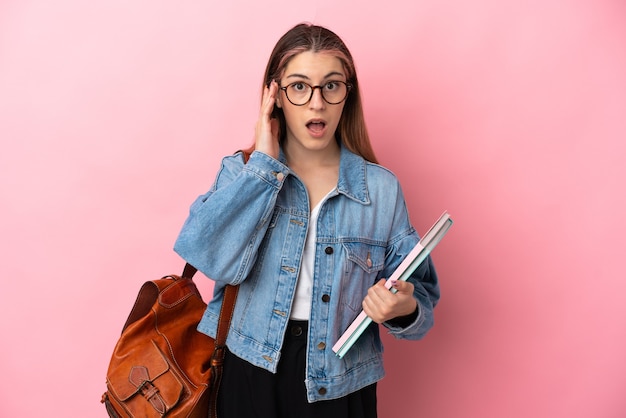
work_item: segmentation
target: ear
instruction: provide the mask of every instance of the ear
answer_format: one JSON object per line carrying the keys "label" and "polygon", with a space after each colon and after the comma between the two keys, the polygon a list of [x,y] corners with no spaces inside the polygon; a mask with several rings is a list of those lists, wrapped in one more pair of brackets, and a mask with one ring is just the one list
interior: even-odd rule
{"label": "ear", "polygon": [[276,100],[275,98],[275,103],[276,107],[281,108],[282,108],[282,101],[281,103],[280,95],[277,95]]}

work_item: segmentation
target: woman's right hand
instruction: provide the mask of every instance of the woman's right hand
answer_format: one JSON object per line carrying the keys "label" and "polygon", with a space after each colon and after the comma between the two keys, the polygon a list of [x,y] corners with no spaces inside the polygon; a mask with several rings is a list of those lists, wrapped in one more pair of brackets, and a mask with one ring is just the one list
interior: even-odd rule
{"label": "woman's right hand", "polygon": [[264,88],[261,107],[258,120],[257,120],[255,133],[256,137],[256,144],[255,149],[277,159],[279,155],[279,142],[278,138],[279,122],[271,116],[276,102],[276,97],[279,91],[277,82],[273,80],[269,85]]}

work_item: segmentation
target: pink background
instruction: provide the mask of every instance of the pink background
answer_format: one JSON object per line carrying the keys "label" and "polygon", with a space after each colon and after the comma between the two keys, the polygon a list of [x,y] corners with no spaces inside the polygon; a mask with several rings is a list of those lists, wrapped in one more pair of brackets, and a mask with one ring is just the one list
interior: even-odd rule
{"label": "pink background", "polygon": [[[422,343],[385,340],[388,375],[379,386],[380,417],[473,418],[562,417],[616,418],[626,416],[626,283],[622,262],[625,258],[626,102],[626,7],[623,1],[530,0],[525,2],[495,0],[418,2],[278,1],[65,1],[7,0],[0,3],[0,249],[3,273],[0,309],[0,417],[105,417],[100,401],[110,354],[142,282],[182,270],[183,263],[170,249],[193,199],[210,186],[221,156],[251,143],[259,99],[259,86],[267,57],[277,38],[294,24],[304,20],[329,26],[346,40],[357,61],[371,136],[382,162],[396,172],[404,186],[414,224],[422,234],[445,208],[457,223],[433,254],[440,274],[443,298],[436,312],[436,326]],[[212,283],[199,276],[200,288],[208,296]]]}

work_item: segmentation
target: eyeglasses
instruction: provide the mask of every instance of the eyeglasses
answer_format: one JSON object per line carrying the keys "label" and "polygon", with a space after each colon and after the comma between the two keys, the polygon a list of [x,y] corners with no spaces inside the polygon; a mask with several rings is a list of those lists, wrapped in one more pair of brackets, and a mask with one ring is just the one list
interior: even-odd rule
{"label": "eyeglasses", "polygon": [[334,105],[339,104],[344,101],[347,97],[352,85],[346,83],[342,81],[330,81],[322,85],[312,86],[304,82],[299,81],[290,84],[284,87],[279,88],[284,91],[287,98],[292,105],[301,106],[306,105],[312,98],[315,89],[320,89],[322,97],[328,104]]}

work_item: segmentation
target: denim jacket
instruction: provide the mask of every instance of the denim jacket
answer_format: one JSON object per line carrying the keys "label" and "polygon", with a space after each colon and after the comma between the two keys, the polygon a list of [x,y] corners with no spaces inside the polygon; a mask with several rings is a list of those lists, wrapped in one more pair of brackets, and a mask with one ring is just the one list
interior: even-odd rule
{"label": "denim jacket", "polygon": [[[179,255],[215,282],[214,295],[198,327],[200,331],[214,337],[225,284],[240,284],[237,301],[226,344],[232,353],[259,367],[276,373],[298,278],[310,214],[308,194],[303,183],[287,166],[282,151],[278,160],[258,151],[252,153],[246,165],[240,153],[225,157],[211,189],[194,202],[174,248]],[[305,383],[309,402],[342,397],[379,380],[384,376],[382,348],[378,324],[372,323],[343,358],[337,357],[331,348],[362,309],[362,302],[369,288],[382,278],[388,278],[419,240],[418,235],[411,225],[402,192],[395,176],[385,168],[367,161],[342,147],[338,185],[319,209],[311,308],[309,327]],[[391,334],[400,339],[421,339],[433,325],[433,309],[439,298],[439,286],[432,262],[429,257],[409,279],[415,286],[414,295],[418,302],[418,318],[402,327],[392,321],[384,324]]]}

